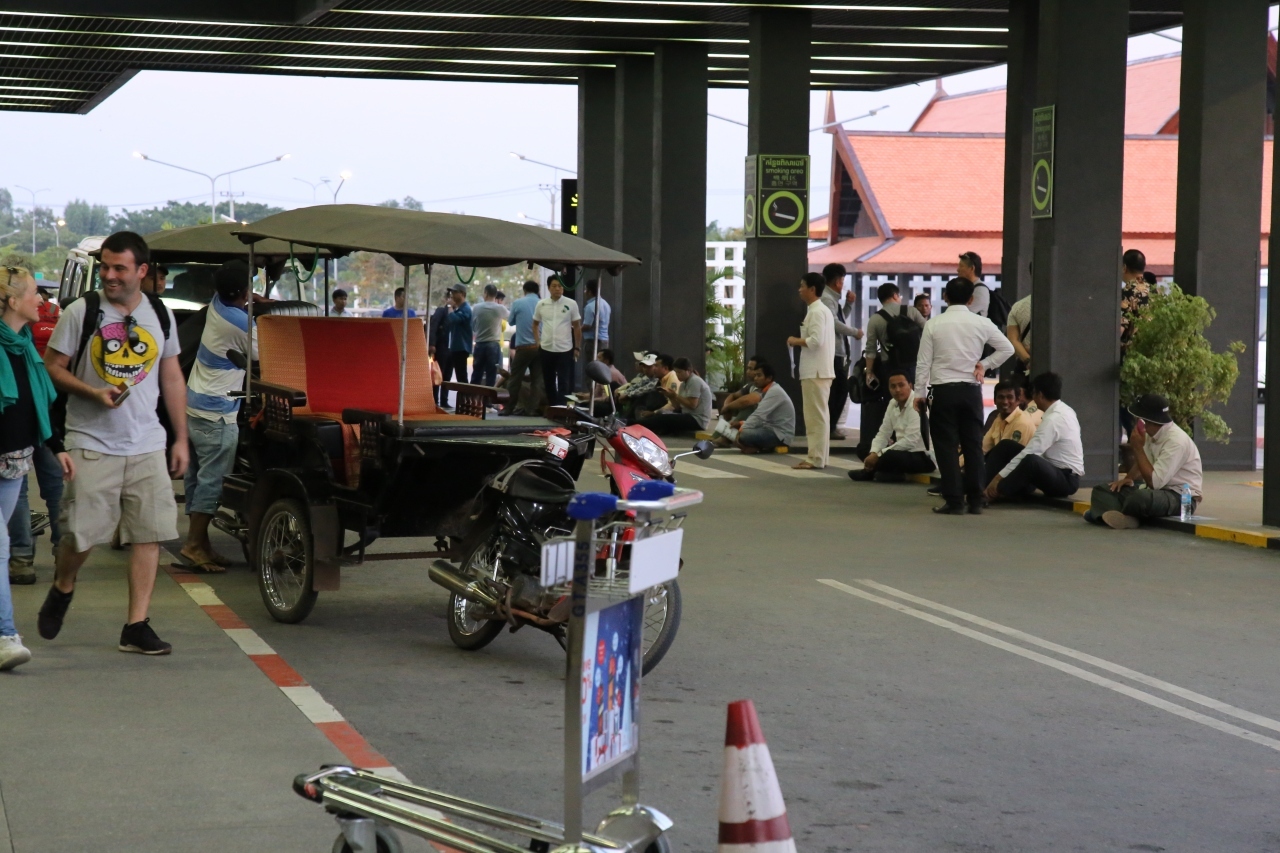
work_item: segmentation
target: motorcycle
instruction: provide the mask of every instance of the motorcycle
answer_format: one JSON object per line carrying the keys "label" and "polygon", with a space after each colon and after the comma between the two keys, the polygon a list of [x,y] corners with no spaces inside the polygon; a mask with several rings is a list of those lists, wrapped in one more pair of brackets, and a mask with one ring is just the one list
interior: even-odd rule
{"label": "motorcycle", "polygon": [[[574,526],[566,507],[577,492],[573,477],[551,461],[523,460],[499,472],[485,488],[476,511],[479,533],[470,537],[459,567],[439,559],[429,569],[430,579],[451,592],[446,614],[450,639],[462,650],[477,650],[490,644],[506,627],[513,632],[530,625],[552,635],[564,648],[569,607],[567,588],[541,586],[542,547],[548,540],[572,537]],[[637,483],[658,478],[674,483],[675,460],[690,454],[706,460],[715,448],[710,441],[699,441],[692,451],[672,456],[659,437],[644,427],[622,423],[614,412],[599,419],[576,404],[559,412],[602,442],[601,469],[613,493],[624,499]],[[662,660],[674,641],[681,617],[681,595],[677,579],[649,589],[645,600],[642,660],[642,674],[647,674]],[[625,565],[635,530],[626,512],[602,521],[597,531],[597,574]],[[588,377],[607,386],[608,371],[598,361],[587,366]],[[675,516],[673,524],[681,523],[684,516]]]}

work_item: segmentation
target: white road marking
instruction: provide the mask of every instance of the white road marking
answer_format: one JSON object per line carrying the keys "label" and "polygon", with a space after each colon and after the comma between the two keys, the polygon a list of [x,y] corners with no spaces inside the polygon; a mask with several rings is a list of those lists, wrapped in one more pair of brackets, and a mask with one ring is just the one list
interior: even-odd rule
{"label": "white road marking", "polygon": [[868,580],[858,580],[856,583],[975,624],[990,630],[1054,652],[1184,699],[1252,724],[1280,732],[1280,721],[1245,710],[1095,656],[1075,650],[965,612]]}
{"label": "white road marking", "polygon": [[863,469],[863,464],[854,457],[852,458],[836,456],[833,455],[828,457],[827,466],[842,469],[849,471]]}
{"label": "white road marking", "polygon": [[180,585],[194,601],[196,603],[201,606],[215,606],[223,603],[218,597],[214,589],[206,583],[187,583]]}
{"label": "white road marking", "polygon": [[717,479],[746,479],[745,475],[720,470],[712,467],[692,464],[687,462],[678,464],[675,468],[676,476],[687,474],[698,478]]}
{"label": "white road marking", "polygon": [[331,705],[311,686],[293,686],[279,688],[302,712],[312,723],[344,722],[343,716]]}
{"label": "white road marking", "polygon": [[1256,733],[1191,710],[1154,695],[1064,662],[996,638],[923,611],[914,609],[896,601],[879,597],[861,589],[831,579],[818,579],[819,583],[878,604],[1028,659],[1137,700],[1183,718],[1280,752],[1280,740]]}
{"label": "white road marking", "polygon": [[727,454],[716,458],[720,461],[760,471],[787,476],[804,478],[823,477],[830,476],[830,474],[824,474],[822,470],[795,469],[790,466],[803,459],[802,455],[797,454],[792,457],[795,461],[783,464],[766,461],[752,455],[733,455]]}
{"label": "white road marking", "polygon": [[240,648],[247,655],[276,655],[275,650],[253,630],[248,628],[229,628],[223,630]]}

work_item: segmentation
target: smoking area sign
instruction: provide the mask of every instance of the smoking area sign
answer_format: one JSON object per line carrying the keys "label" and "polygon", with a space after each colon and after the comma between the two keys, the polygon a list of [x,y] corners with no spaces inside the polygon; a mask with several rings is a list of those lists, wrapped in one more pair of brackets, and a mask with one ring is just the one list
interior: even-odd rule
{"label": "smoking area sign", "polygon": [[1032,207],[1031,218],[1036,219],[1053,217],[1054,158],[1054,138],[1055,106],[1047,106],[1034,109],[1032,123],[1032,159],[1031,192]]}
{"label": "smoking area sign", "polygon": [[744,218],[744,228],[748,237],[781,237],[808,238],[809,155],[770,155],[760,154],[748,156],[746,163],[746,192]]}

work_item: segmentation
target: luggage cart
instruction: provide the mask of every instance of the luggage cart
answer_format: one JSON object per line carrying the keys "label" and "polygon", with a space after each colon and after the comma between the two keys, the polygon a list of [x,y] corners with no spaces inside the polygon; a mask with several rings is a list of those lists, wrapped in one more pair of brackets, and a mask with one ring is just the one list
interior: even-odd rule
{"label": "luggage cart", "polygon": [[[294,791],[334,814],[340,829],[333,853],[401,853],[396,829],[423,838],[439,847],[468,853],[665,853],[670,847],[663,835],[674,823],[660,811],[640,803],[639,748],[639,694],[645,592],[678,574],[683,533],[684,510],[702,501],[703,493],[651,480],[633,487],[627,501],[601,493],[578,494],[569,505],[576,535],[544,544],[541,583],[548,588],[563,587],[570,598],[565,699],[564,812],[562,824],[484,804],[349,766],[329,766],[294,779]],[[586,795],[614,780],[621,780],[622,803],[599,823],[594,833],[584,832],[583,802]]]}

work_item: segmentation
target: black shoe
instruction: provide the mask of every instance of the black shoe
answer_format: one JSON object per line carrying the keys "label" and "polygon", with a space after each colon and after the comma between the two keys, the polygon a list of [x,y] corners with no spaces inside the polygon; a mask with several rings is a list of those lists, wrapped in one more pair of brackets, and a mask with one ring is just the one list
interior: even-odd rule
{"label": "black shoe", "polygon": [[879,483],[901,483],[906,481],[906,474],[899,472],[881,472],[874,475],[874,480]]}
{"label": "black shoe", "polygon": [[864,482],[873,480],[874,473],[865,469],[849,471],[848,475],[851,480],[858,482]]}
{"label": "black shoe", "polygon": [[65,616],[74,595],[74,590],[70,593],[63,593],[52,585],[38,614],[37,626],[39,635],[46,640],[54,640],[61,630]]}
{"label": "black shoe", "polygon": [[960,515],[966,512],[964,504],[960,503],[950,503],[950,502],[940,507],[934,507],[932,511],[936,514],[947,515]]}
{"label": "black shoe", "polygon": [[927,490],[927,495],[935,497],[941,497],[941,486],[932,486]]}
{"label": "black shoe", "polygon": [[982,502],[969,502],[967,509],[967,513],[971,515],[981,515],[983,512],[983,506]]}
{"label": "black shoe", "polygon": [[161,640],[149,624],[149,618],[141,622],[125,625],[122,631],[118,649],[123,652],[132,652],[147,655],[166,655],[171,653],[172,645]]}

